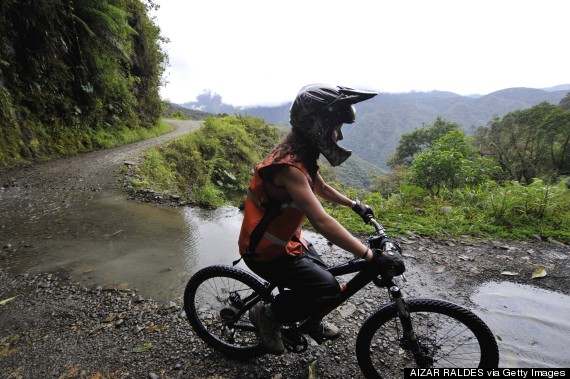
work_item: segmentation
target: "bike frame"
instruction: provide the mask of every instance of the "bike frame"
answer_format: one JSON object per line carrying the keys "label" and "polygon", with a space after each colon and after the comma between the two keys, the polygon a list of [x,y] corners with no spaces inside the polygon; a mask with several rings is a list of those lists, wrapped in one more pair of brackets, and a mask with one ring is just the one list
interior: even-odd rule
{"label": "bike frame", "polygon": [[[400,290],[395,284],[392,277],[379,277],[380,274],[379,269],[373,266],[368,262],[360,258],[356,258],[327,269],[335,277],[356,273],[356,275],[352,278],[342,287],[340,295],[329,302],[329,304],[318,313],[313,315],[306,320],[300,323],[295,329],[302,334],[309,334],[318,344],[323,342],[315,332],[322,319],[339,306],[367,285],[372,282],[379,287],[388,288],[389,293],[392,300],[396,305],[399,318],[401,322],[403,332],[403,336],[407,341],[414,356],[417,364],[421,367],[425,367],[430,364],[429,359],[422,352],[411,322],[410,316]],[[240,316],[261,300],[271,301],[273,290],[278,286],[270,284],[262,296],[255,295],[248,299],[245,299],[248,304],[239,312]],[[369,221],[376,229],[377,235],[369,240],[380,237],[386,237],[386,234],[382,226],[373,219]]]}
{"label": "bike frame", "polygon": [[[339,296],[330,301],[324,309],[317,314],[313,315],[308,319],[304,321],[298,329],[304,333],[309,331],[311,326],[318,326],[324,317],[371,282],[374,281],[381,287],[395,287],[391,278],[385,282],[378,280],[378,270],[373,267],[363,259],[357,258],[327,269],[335,277],[354,273],[358,273],[344,285]],[[262,295],[253,294],[251,297],[245,299],[246,306],[239,311],[240,316],[246,312],[254,305],[262,299],[269,302],[273,299],[272,292],[278,286],[273,284],[269,284]]]}
{"label": "bike frame", "polygon": [[419,342],[414,331],[410,316],[400,290],[393,281],[393,278],[378,278],[379,274],[378,269],[372,266],[363,259],[357,258],[330,268],[327,270],[335,277],[354,273],[358,273],[344,285],[339,296],[332,301],[321,312],[314,315],[300,324],[296,329],[303,334],[309,334],[316,342],[321,343],[322,339],[318,337],[314,331],[316,331],[323,318],[371,282],[380,287],[388,288],[389,293],[392,300],[396,305],[398,315],[402,326],[403,336],[408,343],[411,351],[419,367],[428,367],[432,363],[430,358],[425,356],[421,349]]}
{"label": "bike frame", "polygon": [[357,258],[330,268],[328,270],[332,275],[336,277],[344,275],[356,273],[356,275],[343,285],[340,295],[334,299],[320,312],[312,316],[302,324],[299,328],[301,332],[308,332],[315,329],[320,323],[323,318],[371,282],[375,281],[379,286],[388,287],[395,285],[390,278],[386,283],[382,282],[378,279],[379,271],[364,260]]}

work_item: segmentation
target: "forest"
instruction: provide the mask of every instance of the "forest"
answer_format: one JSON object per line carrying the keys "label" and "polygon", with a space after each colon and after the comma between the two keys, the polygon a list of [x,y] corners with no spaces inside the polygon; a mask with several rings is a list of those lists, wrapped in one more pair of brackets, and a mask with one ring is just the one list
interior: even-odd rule
{"label": "forest", "polygon": [[109,147],[145,138],[165,131],[168,127],[160,123],[162,104],[158,91],[167,59],[162,47],[164,41],[159,29],[148,16],[149,9],[157,6],[152,1],[128,0],[95,1],[91,0],[3,0],[0,5],[0,166],[7,166]]}

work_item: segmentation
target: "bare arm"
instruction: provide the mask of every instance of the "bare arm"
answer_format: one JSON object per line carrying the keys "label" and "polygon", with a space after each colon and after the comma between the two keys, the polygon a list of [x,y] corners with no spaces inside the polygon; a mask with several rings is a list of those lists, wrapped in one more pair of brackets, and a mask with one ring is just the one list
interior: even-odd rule
{"label": "bare arm", "polygon": [[353,201],[330,186],[325,182],[318,172],[315,181],[315,193],[322,198],[326,200],[337,204],[342,205],[349,207],[353,206]]}
{"label": "bare arm", "polygon": [[[284,186],[299,210],[305,214],[312,225],[317,231],[334,244],[358,257],[363,257],[366,253],[366,259],[372,259],[372,254],[365,245],[356,238],[349,232],[335,219],[326,212],[311,189],[307,179],[301,171],[293,167],[288,167],[279,173],[275,180],[276,184]],[[327,196],[338,199],[346,204],[351,201],[347,198],[336,191],[326,190]],[[325,183],[317,178],[315,185],[315,191],[320,182]]]}

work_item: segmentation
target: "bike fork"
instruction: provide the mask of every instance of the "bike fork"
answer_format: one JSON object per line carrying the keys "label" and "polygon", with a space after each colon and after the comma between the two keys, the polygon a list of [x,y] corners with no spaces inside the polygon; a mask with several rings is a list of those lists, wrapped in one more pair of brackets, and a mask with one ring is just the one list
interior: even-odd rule
{"label": "bike fork", "polygon": [[425,353],[422,349],[420,344],[414,331],[411,318],[399,288],[394,285],[389,288],[390,295],[396,304],[400,321],[403,329],[403,337],[406,344],[406,348],[411,351],[418,366],[422,368],[431,366],[433,362]]}

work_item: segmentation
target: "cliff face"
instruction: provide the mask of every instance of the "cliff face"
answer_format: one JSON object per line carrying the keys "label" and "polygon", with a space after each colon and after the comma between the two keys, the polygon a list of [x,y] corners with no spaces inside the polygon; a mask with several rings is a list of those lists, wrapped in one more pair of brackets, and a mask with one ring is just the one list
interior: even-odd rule
{"label": "cliff face", "polygon": [[56,1],[44,2],[26,0],[22,1],[3,1],[0,10],[0,165],[73,154],[102,147],[119,131],[155,127],[161,115],[161,102],[158,93],[165,57],[159,45],[159,30],[147,16],[148,7],[138,0],[124,0],[113,2]]}

